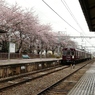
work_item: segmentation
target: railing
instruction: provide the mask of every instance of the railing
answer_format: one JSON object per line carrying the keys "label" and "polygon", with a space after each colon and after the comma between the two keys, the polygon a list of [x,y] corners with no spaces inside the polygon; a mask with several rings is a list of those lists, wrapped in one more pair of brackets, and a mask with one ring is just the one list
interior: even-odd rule
{"label": "railing", "polygon": [[[57,58],[57,56],[51,55],[50,54],[46,55],[40,55],[28,53],[27,55],[32,59],[33,58]],[[21,54],[17,53],[10,53],[10,59],[22,59],[23,58],[22,55],[25,55],[23,54],[19,53]],[[8,59],[8,53],[0,53],[0,59],[5,59],[3,60]]]}
{"label": "railing", "polygon": [[[15,53],[10,53],[10,59],[21,59],[23,54]],[[0,53],[0,59],[8,59],[8,53]],[[28,54],[30,58],[39,58],[39,55],[29,54]]]}

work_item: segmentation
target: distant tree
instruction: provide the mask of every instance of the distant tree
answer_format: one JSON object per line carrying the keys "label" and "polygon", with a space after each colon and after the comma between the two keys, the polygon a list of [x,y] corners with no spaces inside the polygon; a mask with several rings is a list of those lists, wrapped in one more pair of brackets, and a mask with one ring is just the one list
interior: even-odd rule
{"label": "distant tree", "polygon": [[50,24],[41,24],[37,15],[33,15],[36,13],[32,10],[34,9],[29,10],[25,9],[27,10],[22,9],[21,7],[16,4],[14,5],[10,5],[6,4],[6,2],[2,0],[0,0],[0,29],[6,30],[8,32],[6,33],[1,35],[0,40],[0,45],[2,45],[2,52],[8,52],[8,50],[9,36],[10,36],[12,43],[13,41],[16,45],[16,52],[18,53],[22,53],[20,52],[26,51],[32,53],[34,53],[35,48],[36,49],[38,54],[43,51],[45,50],[47,54],[47,51],[51,50],[53,53],[58,50],[58,46],[60,46],[60,50],[61,52],[61,48],[68,45],[69,44],[73,44],[71,45],[76,46],[76,43],[70,40],[69,36],[65,37],[67,38],[59,37],[58,38],[58,33],[53,32],[52,28]]}

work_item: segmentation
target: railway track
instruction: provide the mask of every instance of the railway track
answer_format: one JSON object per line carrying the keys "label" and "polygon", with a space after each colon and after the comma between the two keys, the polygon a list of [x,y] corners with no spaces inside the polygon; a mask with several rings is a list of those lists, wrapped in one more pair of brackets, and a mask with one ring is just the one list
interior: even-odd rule
{"label": "railway track", "polygon": [[15,86],[17,86],[21,84],[23,84],[30,81],[34,80],[38,78],[40,78],[49,74],[62,70],[68,68],[68,66],[57,66],[59,67],[54,68],[56,67],[44,69],[43,70],[39,70],[35,72],[24,74],[16,76],[9,78],[1,79],[0,82],[0,91],[5,91],[3,90],[9,89]]}
{"label": "railway track", "polygon": [[[81,70],[90,63],[93,63],[93,61],[89,61],[89,62],[85,64],[76,70],[65,77],[60,80],[59,80],[55,83],[49,86],[38,93],[37,95],[67,95],[68,91],[74,86],[77,81],[72,81],[74,82],[70,81],[71,82],[66,81],[69,77],[74,77],[72,76]],[[65,87],[61,84],[64,84],[64,81],[65,81]],[[81,73],[80,76],[82,76]],[[78,75],[78,77],[79,77],[79,76]],[[67,85],[66,83],[67,82]],[[63,87],[62,88],[62,86],[63,86]],[[70,86],[71,86],[71,87],[70,88]],[[61,89],[60,90],[60,88],[61,88]],[[62,82],[63,82],[63,83],[62,83]]]}
{"label": "railway track", "polygon": [[9,77],[4,78],[0,78],[0,83],[7,81],[9,81],[23,77],[25,77],[29,75],[34,74],[36,73],[45,71],[57,68],[62,66],[63,65],[58,65],[58,66],[46,68],[44,69],[33,71],[27,73],[23,73],[18,75],[14,75]]}

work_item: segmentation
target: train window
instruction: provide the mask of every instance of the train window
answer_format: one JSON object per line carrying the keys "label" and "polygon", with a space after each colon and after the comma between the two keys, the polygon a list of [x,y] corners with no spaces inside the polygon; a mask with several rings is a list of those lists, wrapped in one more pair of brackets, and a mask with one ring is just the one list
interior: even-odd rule
{"label": "train window", "polygon": [[67,53],[67,51],[65,50],[63,50],[63,55],[66,55]]}
{"label": "train window", "polygon": [[71,55],[74,55],[74,51],[73,52],[72,50]]}
{"label": "train window", "polygon": [[68,50],[67,53],[67,55],[70,55],[70,50]]}
{"label": "train window", "polygon": [[69,50],[63,50],[63,55],[74,55],[75,53],[75,51]]}
{"label": "train window", "polygon": [[76,55],[78,56],[78,51],[76,51]]}

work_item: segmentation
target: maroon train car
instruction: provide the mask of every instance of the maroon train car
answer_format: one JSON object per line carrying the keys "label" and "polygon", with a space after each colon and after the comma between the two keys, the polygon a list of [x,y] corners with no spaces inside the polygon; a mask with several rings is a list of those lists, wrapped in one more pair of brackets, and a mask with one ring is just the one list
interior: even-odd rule
{"label": "maroon train car", "polygon": [[77,49],[73,48],[65,48],[63,49],[62,58],[62,64],[65,63],[63,64],[68,64],[72,63],[76,64],[78,62],[84,61],[90,59],[91,58],[91,54],[88,53],[84,50]]}

